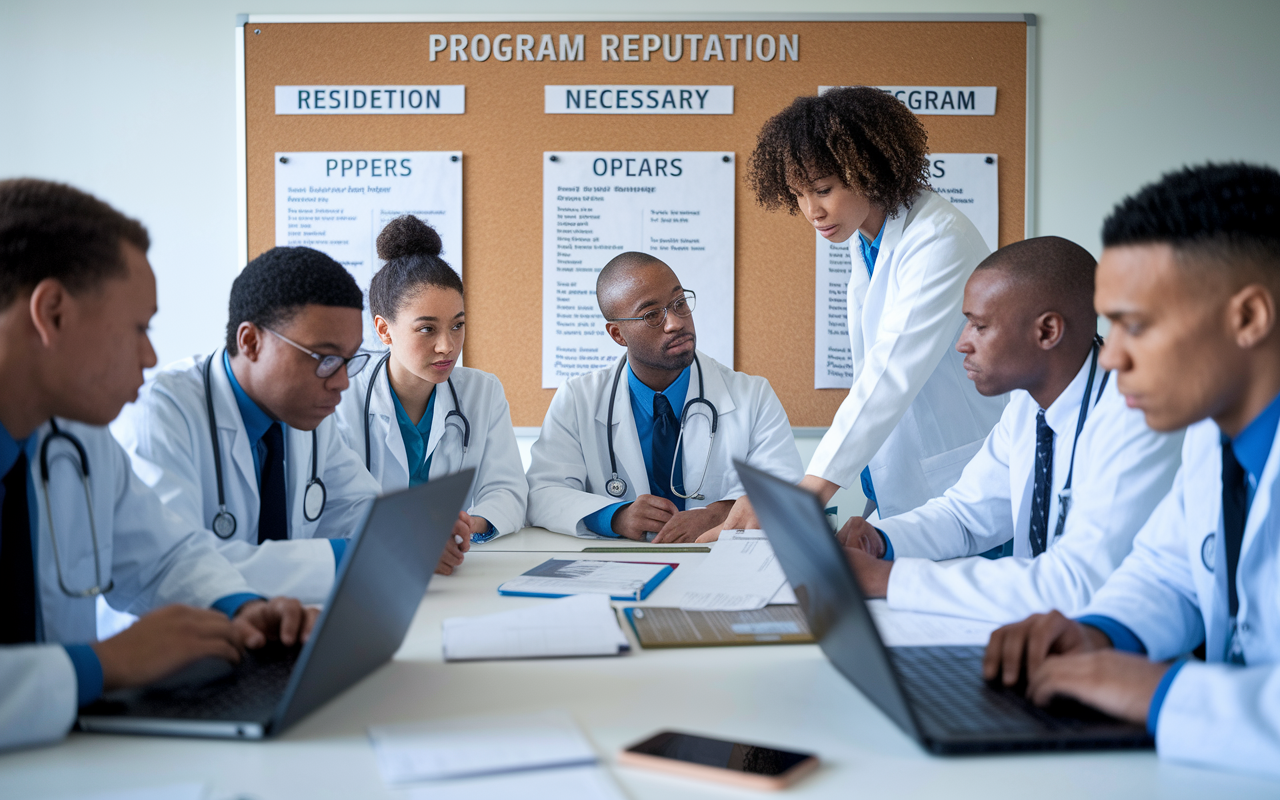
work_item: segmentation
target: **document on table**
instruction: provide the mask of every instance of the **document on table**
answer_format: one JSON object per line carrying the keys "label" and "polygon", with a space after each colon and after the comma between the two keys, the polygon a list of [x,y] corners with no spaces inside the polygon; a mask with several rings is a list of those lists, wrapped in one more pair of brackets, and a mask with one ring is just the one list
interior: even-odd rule
{"label": "document on table", "polygon": [[554,767],[596,764],[597,756],[568,713],[552,711],[520,715],[457,718],[390,726],[370,726],[369,733],[384,782],[391,784],[458,778]]}
{"label": "document on table", "polygon": [[580,594],[603,594],[617,600],[641,601],[676,568],[679,564],[591,560],[551,559],[498,587],[499,593],[506,595],[527,596],[558,597]]}
{"label": "document on table", "polygon": [[706,559],[693,569],[693,574],[688,577],[688,588],[676,604],[684,610],[717,611],[753,610],[765,607],[786,582],[785,577],[767,540],[762,538],[720,539]]}
{"label": "document on table", "polygon": [[615,656],[629,649],[629,643],[619,624],[608,595],[575,595],[528,607],[476,617],[447,618],[443,624],[443,653],[445,661],[598,656]]}
{"label": "document on table", "polygon": [[545,800],[625,800],[606,771],[598,766],[577,766],[571,767],[504,774],[438,783],[416,787],[407,794],[410,800]]}
{"label": "document on table", "polygon": [[895,610],[889,608],[885,600],[868,600],[868,606],[884,644],[890,646],[947,645],[986,645],[992,632],[999,627],[998,623],[941,615]]}

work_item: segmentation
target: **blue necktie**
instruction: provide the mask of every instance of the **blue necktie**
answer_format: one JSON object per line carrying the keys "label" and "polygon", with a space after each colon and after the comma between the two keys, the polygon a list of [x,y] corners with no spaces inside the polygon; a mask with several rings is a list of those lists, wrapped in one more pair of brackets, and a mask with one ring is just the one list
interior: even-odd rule
{"label": "blue necktie", "polygon": [[1053,448],[1053,431],[1045,421],[1045,411],[1041,408],[1036,419],[1036,444],[1033,488],[1030,523],[1030,544],[1033,557],[1042,554],[1046,548],[1052,472]]}
{"label": "blue necktie", "polygon": [[286,504],[283,433],[280,423],[274,422],[267,430],[262,439],[266,451],[261,470],[259,527],[258,536],[259,544],[269,540],[288,540],[288,530]]}
{"label": "blue necktie", "polygon": [[1245,472],[1235,456],[1230,441],[1224,437],[1222,444],[1222,497],[1227,590],[1230,631],[1226,661],[1233,663],[1244,664],[1244,658],[1238,644],[1236,626],[1239,602],[1236,582],[1237,570],[1248,512],[1248,499]]}
{"label": "blue necktie", "polygon": [[0,511],[0,610],[0,644],[20,644],[34,642],[36,638],[35,601],[35,580],[27,492],[28,461],[25,452],[20,452],[17,461],[3,479],[3,502]]}
{"label": "blue necktie", "polygon": [[651,457],[655,486],[651,487],[654,494],[671,500],[679,510],[685,510],[685,501],[670,491],[674,484],[682,493],[684,490],[678,469],[673,483],[672,472],[679,432],[679,422],[666,395],[659,393],[654,395],[654,420],[651,450]]}

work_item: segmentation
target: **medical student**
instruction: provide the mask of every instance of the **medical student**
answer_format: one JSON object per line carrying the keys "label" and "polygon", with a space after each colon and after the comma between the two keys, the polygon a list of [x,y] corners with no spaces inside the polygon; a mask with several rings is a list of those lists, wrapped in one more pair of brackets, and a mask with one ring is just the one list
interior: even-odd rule
{"label": "medical student", "polygon": [[208,529],[210,539],[260,592],[287,592],[309,602],[325,601],[346,544],[380,489],[354,451],[347,447],[331,418],[352,375],[366,364],[370,355],[361,353],[363,294],[350,274],[328,255],[306,247],[277,247],[254,258],[235,279],[231,289],[225,347],[168,365],[152,378],[112,428],[133,459],[134,469],[186,523]]}
{"label": "medical student", "polygon": [[[837,490],[860,480],[865,493],[882,519],[916,508],[952,486],[1002,414],[1005,396],[983,397],[966,378],[960,354],[953,350],[965,322],[960,307],[966,279],[990,251],[973,224],[946,199],[928,189],[928,137],[922,124],[900,101],[873,87],[851,87],[798,99],[763,126],[748,171],[758,201],[767,209],[799,212],[826,242],[849,243],[854,257],[847,294],[848,327],[855,374],[853,385],[811,459],[801,484],[827,502]],[[725,528],[760,527],[745,497],[725,521]]]}
{"label": "medical student", "polygon": [[[867,595],[886,598],[891,608],[1010,622],[1054,608],[1077,614],[1130,551],[1134,536],[1169,489],[1180,461],[1183,432],[1161,433],[1149,429],[1140,411],[1128,407],[1110,372],[1099,364],[1100,343],[1093,304],[1096,261],[1084,248],[1059,237],[1041,237],[1005,246],[984,260],[966,283],[963,308],[967,323],[957,345],[970,378],[983,396],[1011,393],[1002,418],[954,486],[917,509],[870,524],[856,516],[838,534]],[[1013,558],[991,559],[978,555],[1011,541]]]}
{"label": "medical student", "polygon": [[[142,225],[70,186],[29,179],[0,181],[0,369],[6,377],[0,384],[0,669],[0,749],[55,741],[71,729],[78,706],[96,699],[104,690],[146,685],[204,656],[238,661],[242,647],[259,647],[272,637],[290,645],[307,636],[317,613],[283,597],[264,602],[198,530],[177,517],[134,475],[126,455],[104,426],[139,389],[143,370],[156,362],[146,331],[156,303],[155,281],[145,254],[150,241]],[[128,631],[96,642],[95,601],[100,595],[116,608],[144,615]]]}
{"label": "medical student", "polygon": [[416,217],[407,214],[390,222],[377,237],[377,253],[386,263],[372,278],[369,293],[370,310],[378,336],[390,349],[348,387],[338,411],[337,421],[346,441],[362,458],[385,492],[420,484],[470,467],[477,473],[461,518],[470,536],[460,548],[520,529],[524,521],[528,487],[502,384],[493,374],[457,365],[465,339],[464,287],[457,273],[440,258],[442,243],[436,231]]}
{"label": "medical student", "polygon": [[736,372],[697,350],[693,315],[696,299],[665,262],[644,253],[630,252],[617,255],[600,272],[595,290],[609,335],[628,352],[614,365],[566,381],[553,398],[533,451],[529,473],[529,523],[562,533],[666,542],[689,541],[722,522],[733,501],[745,493],[733,465],[734,458],[793,481],[800,478],[801,464],[785,411],[766,379]]}
{"label": "medical student", "polygon": [[[1025,659],[1029,696],[1042,704],[1057,694],[1073,697],[1116,716],[1147,725],[1163,758],[1280,776],[1280,512],[1280,447],[1276,444],[1280,416],[1280,173],[1269,167],[1231,164],[1187,168],[1171,173],[1122,202],[1104,224],[1095,305],[1113,324],[1102,357],[1130,406],[1142,411],[1150,427],[1168,432],[1187,425],[1181,467],[1172,488],[1135,539],[1133,551],[1075,620],[1055,611],[995,631],[983,665],[987,677],[1013,685]],[[1204,662],[1186,655],[1203,645]]]}

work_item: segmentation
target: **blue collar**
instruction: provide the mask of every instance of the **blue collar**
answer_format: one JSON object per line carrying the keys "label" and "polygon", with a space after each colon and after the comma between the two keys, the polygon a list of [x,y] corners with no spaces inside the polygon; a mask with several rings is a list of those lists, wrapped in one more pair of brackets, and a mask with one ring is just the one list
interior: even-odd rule
{"label": "blue collar", "polygon": [[1280,422],[1280,396],[1278,396],[1232,440],[1232,448],[1237,459],[1247,472],[1255,485],[1260,479],[1270,453]]}
{"label": "blue collar", "polygon": [[393,399],[398,424],[403,432],[406,428],[417,431],[425,442],[430,434],[434,414],[434,410],[439,384],[431,394],[426,408],[416,427],[410,420],[408,414],[393,387],[389,385],[390,393]]}
{"label": "blue collar", "polygon": [[231,367],[228,354],[224,350],[224,366],[235,396],[238,409],[244,423],[247,436],[251,445],[256,445],[274,422],[270,417],[243,389],[236,378]]}
{"label": "blue collar", "polygon": [[6,475],[15,464],[21,452],[26,449],[32,440],[30,436],[20,441],[15,439],[4,426],[0,424],[0,477]]}
{"label": "blue collar", "polygon": [[864,234],[859,230],[857,233],[859,246],[869,274],[872,275],[888,219],[887,216],[873,242],[868,242]]}
{"label": "blue collar", "polygon": [[[628,362],[627,373],[628,384],[633,400],[633,410],[637,408],[645,412],[645,417],[651,419],[653,415],[653,404],[655,396],[659,393],[645,385],[642,381],[635,376]],[[691,366],[685,368],[677,379],[660,393],[666,397],[678,418],[682,412],[687,394],[691,375]]]}

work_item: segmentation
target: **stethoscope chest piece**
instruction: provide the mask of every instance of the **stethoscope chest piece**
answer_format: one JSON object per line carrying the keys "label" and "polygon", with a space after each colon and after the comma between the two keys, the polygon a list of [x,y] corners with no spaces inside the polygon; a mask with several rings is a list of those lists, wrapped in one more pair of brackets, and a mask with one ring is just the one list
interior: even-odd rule
{"label": "stethoscope chest piece", "polygon": [[224,509],[219,511],[213,518],[212,523],[212,529],[216,536],[222,539],[230,539],[234,534],[237,528],[237,523],[234,515]]}
{"label": "stethoscope chest piece", "polygon": [[314,476],[307,484],[304,492],[303,505],[304,518],[309,522],[314,522],[319,519],[323,511],[327,497],[327,492],[323,481]]}
{"label": "stethoscope chest piece", "polygon": [[616,475],[606,483],[606,491],[611,496],[619,498],[623,497],[626,493],[627,489],[627,485],[625,481],[619,478]]}

